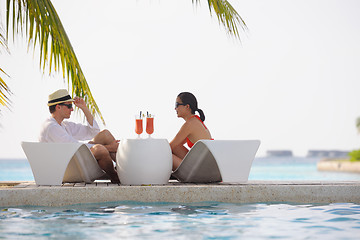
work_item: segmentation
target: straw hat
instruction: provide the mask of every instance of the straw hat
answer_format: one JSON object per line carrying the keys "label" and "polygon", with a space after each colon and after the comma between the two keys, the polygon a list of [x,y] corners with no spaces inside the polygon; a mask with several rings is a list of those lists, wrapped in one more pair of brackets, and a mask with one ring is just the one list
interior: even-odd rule
{"label": "straw hat", "polygon": [[57,104],[67,102],[69,101],[74,102],[74,101],[71,97],[66,89],[60,89],[49,95],[48,100],[48,106],[52,106]]}

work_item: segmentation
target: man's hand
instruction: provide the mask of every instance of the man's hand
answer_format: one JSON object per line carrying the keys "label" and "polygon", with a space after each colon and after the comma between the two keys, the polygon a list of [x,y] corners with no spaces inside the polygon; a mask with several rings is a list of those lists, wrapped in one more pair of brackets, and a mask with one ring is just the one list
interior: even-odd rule
{"label": "man's hand", "polygon": [[79,97],[76,97],[75,96],[74,101],[75,106],[83,110],[85,106],[86,107],[87,107],[85,102],[84,99],[83,99]]}
{"label": "man's hand", "polygon": [[85,115],[86,118],[88,122],[92,127],[93,125],[93,116],[92,116],[90,111],[88,107],[87,107],[85,102],[84,99],[83,99],[79,97],[74,97],[74,102],[75,106],[81,109]]}

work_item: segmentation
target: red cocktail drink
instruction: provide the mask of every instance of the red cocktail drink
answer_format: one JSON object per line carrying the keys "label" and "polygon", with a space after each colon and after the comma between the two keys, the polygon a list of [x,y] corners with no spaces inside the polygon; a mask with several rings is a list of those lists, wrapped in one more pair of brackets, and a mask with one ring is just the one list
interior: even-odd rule
{"label": "red cocktail drink", "polygon": [[149,135],[149,138],[150,136],[154,131],[154,127],[153,123],[154,117],[147,117],[146,120],[146,131]]}
{"label": "red cocktail drink", "polygon": [[137,133],[139,138],[140,138],[140,135],[143,131],[143,122],[142,118],[136,118],[135,132]]}

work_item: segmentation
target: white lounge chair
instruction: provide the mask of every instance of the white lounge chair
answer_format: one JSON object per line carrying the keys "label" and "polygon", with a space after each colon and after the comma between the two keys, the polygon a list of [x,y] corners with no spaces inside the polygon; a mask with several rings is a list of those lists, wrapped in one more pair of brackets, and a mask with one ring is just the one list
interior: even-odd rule
{"label": "white lounge chair", "polygon": [[189,151],[180,165],[171,175],[181,182],[207,183],[212,182],[222,182],[237,183],[246,182],[248,179],[252,163],[260,144],[260,140],[199,140]]}
{"label": "white lounge chair", "polygon": [[60,185],[65,182],[69,182],[73,183],[80,182],[91,183],[95,180],[106,176],[106,174],[99,166],[96,160],[87,146],[81,143],[50,143],[28,142],[22,142],[21,145],[29,162],[37,185]]}

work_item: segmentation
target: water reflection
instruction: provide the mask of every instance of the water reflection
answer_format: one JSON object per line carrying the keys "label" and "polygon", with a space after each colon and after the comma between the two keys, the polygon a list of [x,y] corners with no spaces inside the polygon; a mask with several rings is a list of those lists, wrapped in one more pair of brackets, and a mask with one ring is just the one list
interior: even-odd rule
{"label": "water reflection", "polygon": [[117,202],[105,205],[101,203],[97,204],[83,204],[57,208],[45,207],[2,208],[0,212],[0,238],[29,239],[45,239],[54,238],[58,239],[73,238],[97,239],[99,235],[111,239],[123,238],[140,239],[148,238],[181,239],[195,238],[208,239],[219,238],[228,239],[249,238],[263,239],[276,238],[299,239],[307,239],[317,235],[327,239],[355,239],[360,228],[360,205],[349,203],[327,204],[301,204],[281,203],[231,204],[227,203],[209,202],[186,204],[166,203]]}

